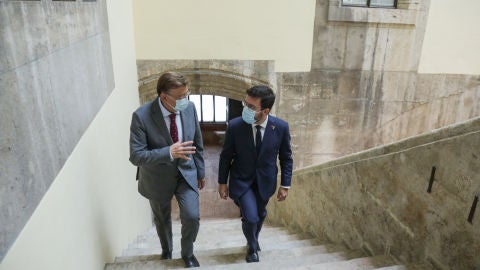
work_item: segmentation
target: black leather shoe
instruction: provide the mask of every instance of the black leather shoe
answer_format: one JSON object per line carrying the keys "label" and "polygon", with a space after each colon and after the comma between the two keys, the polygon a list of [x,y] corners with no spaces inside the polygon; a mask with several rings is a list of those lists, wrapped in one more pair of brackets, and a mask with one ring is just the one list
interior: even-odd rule
{"label": "black leather shoe", "polygon": [[185,263],[185,268],[188,268],[199,267],[200,265],[198,261],[194,255],[193,255],[189,257],[182,257]]}
{"label": "black leather shoe", "polygon": [[247,253],[246,258],[246,262],[248,263],[255,262],[259,262],[259,257],[257,251],[249,250]]}
{"label": "black leather shoe", "polygon": [[162,251],[161,258],[163,260],[172,259],[172,252],[170,251]]}

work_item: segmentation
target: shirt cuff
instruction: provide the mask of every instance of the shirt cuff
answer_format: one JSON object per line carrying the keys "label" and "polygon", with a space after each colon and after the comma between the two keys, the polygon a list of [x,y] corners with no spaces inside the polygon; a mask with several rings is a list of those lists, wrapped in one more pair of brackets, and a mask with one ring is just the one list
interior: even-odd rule
{"label": "shirt cuff", "polygon": [[170,161],[174,161],[174,159],[171,153],[171,152],[170,148],[171,150],[171,146],[169,149]]}
{"label": "shirt cuff", "polygon": [[279,186],[286,189],[290,189],[290,186]]}

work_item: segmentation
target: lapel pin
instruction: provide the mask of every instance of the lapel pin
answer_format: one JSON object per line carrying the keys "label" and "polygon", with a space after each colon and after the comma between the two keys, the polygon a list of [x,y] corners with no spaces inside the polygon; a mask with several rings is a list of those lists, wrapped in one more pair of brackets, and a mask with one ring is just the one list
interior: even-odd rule
{"label": "lapel pin", "polygon": [[273,131],[275,128],[275,126],[273,125],[271,127]]}

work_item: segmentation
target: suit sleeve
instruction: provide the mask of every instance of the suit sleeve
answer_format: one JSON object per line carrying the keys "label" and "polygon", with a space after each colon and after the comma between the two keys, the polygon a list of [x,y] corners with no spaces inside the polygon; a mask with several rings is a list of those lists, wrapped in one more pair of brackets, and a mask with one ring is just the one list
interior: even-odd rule
{"label": "suit sleeve", "polygon": [[132,118],[130,130],[130,157],[129,159],[133,165],[138,166],[148,165],[162,163],[170,162],[170,155],[169,146],[157,149],[149,149],[147,138],[147,133],[145,127],[141,118],[137,113],[133,113]]}
{"label": "suit sleeve", "polygon": [[204,153],[203,140],[196,110],[194,104],[193,106],[193,111],[195,123],[195,130],[194,141],[193,145],[196,146],[196,151],[193,155],[193,159],[195,163],[197,171],[197,179],[201,179],[205,178],[205,172]]}
{"label": "suit sleeve", "polygon": [[292,174],[293,160],[292,155],[291,144],[290,140],[291,140],[288,123],[286,125],[286,129],[283,135],[281,145],[279,151],[279,157],[281,172],[281,186],[290,187],[291,183]]}
{"label": "suit sleeve", "polygon": [[224,143],[222,151],[220,155],[219,165],[218,182],[220,184],[227,184],[230,169],[231,163],[235,153],[234,139],[233,138],[232,124],[229,124],[226,131]]}

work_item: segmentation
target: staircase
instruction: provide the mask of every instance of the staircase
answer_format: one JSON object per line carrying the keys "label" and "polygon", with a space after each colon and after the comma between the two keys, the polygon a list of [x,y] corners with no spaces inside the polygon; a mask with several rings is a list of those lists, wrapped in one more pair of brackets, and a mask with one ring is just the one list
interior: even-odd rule
{"label": "staircase", "polygon": [[[300,234],[292,234],[282,228],[265,225],[260,235],[259,243],[261,248],[259,255],[260,263],[245,263],[246,241],[242,233],[240,219],[202,219],[200,223],[200,230],[194,248],[194,253],[201,265],[200,269],[289,269],[304,270],[308,269],[331,270],[347,269],[352,270],[365,270],[369,269],[386,270],[404,270],[409,269],[422,270],[431,268],[421,265],[404,266],[396,264],[390,256],[377,256],[369,257],[364,252],[357,250],[349,250],[342,245],[325,244],[316,239]],[[160,260],[161,247],[154,227],[138,237],[114,262],[105,266],[105,270],[140,270],[179,269],[184,268],[183,261],[180,257],[180,221],[174,221],[173,228],[173,239],[174,243],[173,260]]]}

